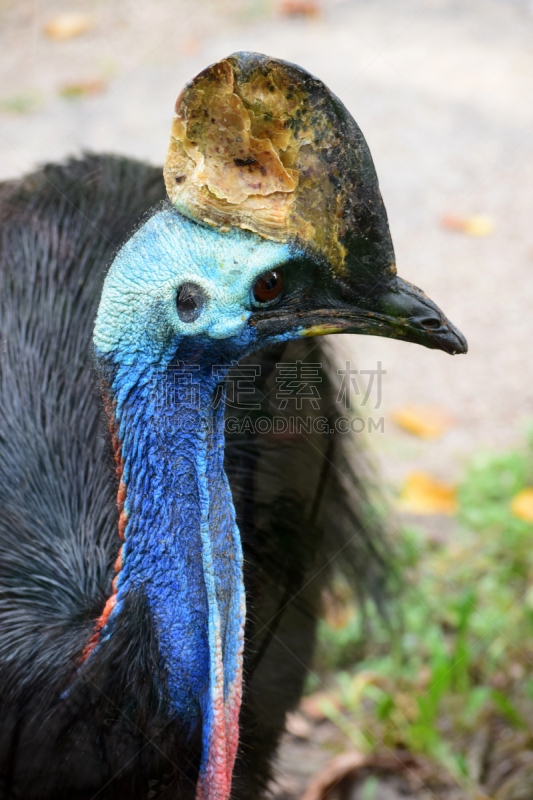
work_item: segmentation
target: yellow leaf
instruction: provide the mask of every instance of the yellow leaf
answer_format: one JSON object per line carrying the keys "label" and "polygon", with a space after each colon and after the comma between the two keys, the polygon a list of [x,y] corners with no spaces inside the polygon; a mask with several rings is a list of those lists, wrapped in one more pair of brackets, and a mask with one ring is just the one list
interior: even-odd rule
{"label": "yellow leaf", "polygon": [[401,510],[415,514],[433,514],[452,515],[457,511],[456,491],[453,485],[440,482],[427,473],[420,471],[409,474],[399,495],[399,506]]}
{"label": "yellow leaf", "polygon": [[444,433],[446,429],[453,425],[453,420],[449,414],[439,407],[406,406],[392,411],[392,417],[394,421],[398,426],[412,434],[425,439],[435,439],[440,437]]}
{"label": "yellow leaf", "polygon": [[320,14],[320,6],[317,0],[282,0],[279,7],[280,13],[285,16],[294,17],[300,16],[307,17],[318,17]]}
{"label": "yellow leaf", "polygon": [[464,232],[472,236],[481,237],[485,237],[491,235],[494,229],[494,222],[490,217],[481,215],[474,215],[464,219],[463,224],[463,228]]}
{"label": "yellow leaf", "polygon": [[494,229],[494,222],[491,217],[484,215],[472,215],[467,217],[463,217],[452,215],[446,215],[441,222],[442,226],[450,230],[461,231],[475,237],[485,237],[491,235]]}
{"label": "yellow leaf", "polygon": [[533,523],[533,488],[527,488],[517,493],[511,503],[511,510],[514,516],[525,521]]}
{"label": "yellow leaf", "polygon": [[60,95],[68,99],[78,99],[86,95],[91,95],[100,93],[105,89],[106,85],[104,81],[100,79],[94,79],[94,80],[77,83],[73,83],[65,84],[59,91]]}
{"label": "yellow leaf", "polygon": [[93,15],[77,13],[64,13],[56,16],[49,20],[44,27],[45,33],[51,38],[58,40],[66,40],[82,34],[90,30],[95,27],[96,21]]}

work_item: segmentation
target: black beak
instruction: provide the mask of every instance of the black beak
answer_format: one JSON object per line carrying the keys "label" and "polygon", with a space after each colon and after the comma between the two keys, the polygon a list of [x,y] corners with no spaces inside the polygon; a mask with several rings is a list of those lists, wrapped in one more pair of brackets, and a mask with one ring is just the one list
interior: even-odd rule
{"label": "black beak", "polygon": [[379,296],[376,315],[379,319],[378,326],[384,325],[383,333],[376,331],[373,335],[383,335],[420,344],[432,349],[439,349],[452,355],[466,354],[468,347],[466,338],[447,318],[438,306],[417,287],[397,277],[390,289]]}
{"label": "black beak", "polygon": [[354,333],[381,336],[398,339],[441,350],[452,355],[466,353],[468,348],[466,338],[446,317],[436,304],[427,297],[420,289],[396,276],[391,276],[384,286],[357,286],[330,276],[326,283],[306,293],[299,304],[296,297],[276,308],[254,313],[251,322],[261,340],[304,337],[340,333]]}

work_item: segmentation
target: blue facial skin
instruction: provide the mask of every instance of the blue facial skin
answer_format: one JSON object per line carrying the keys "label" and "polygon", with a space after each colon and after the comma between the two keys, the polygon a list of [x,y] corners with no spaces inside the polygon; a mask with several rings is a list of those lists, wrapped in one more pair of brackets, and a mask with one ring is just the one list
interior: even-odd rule
{"label": "blue facial skin", "polygon": [[[114,403],[115,419],[122,445],[127,521],[115,608],[101,633],[98,647],[113,633],[113,625],[128,593],[144,591],[159,639],[162,665],[173,717],[191,725],[204,719],[204,760],[207,752],[211,712],[210,699],[215,680],[214,645],[218,625],[222,642],[225,691],[234,680],[238,666],[244,613],[244,589],[242,581],[242,552],[229,485],[224,470],[224,399],[220,385],[232,363],[263,344],[248,323],[252,309],[251,290],[257,278],[291,258],[289,246],[271,242],[242,231],[220,232],[191,222],[169,207],[150,218],[119,252],[106,278],[93,334],[96,358],[109,399]],[[186,323],[178,316],[176,302],[179,287],[187,281],[201,287],[207,299],[196,321]]]}
{"label": "blue facial skin", "polygon": [[[97,352],[105,356],[115,354],[115,361],[126,366],[141,357],[155,366],[167,364],[182,342],[192,337],[224,341],[227,349],[240,357],[254,345],[251,332],[246,325],[252,311],[251,290],[257,277],[289,260],[294,251],[287,245],[264,240],[254,234],[239,230],[223,233],[191,222],[173,209],[168,208],[151,217],[124,246],[117,256],[107,275],[94,330],[94,343]],[[203,289],[209,299],[198,318],[192,323],[183,322],[178,316],[176,306],[177,289],[185,282],[193,282]]]}

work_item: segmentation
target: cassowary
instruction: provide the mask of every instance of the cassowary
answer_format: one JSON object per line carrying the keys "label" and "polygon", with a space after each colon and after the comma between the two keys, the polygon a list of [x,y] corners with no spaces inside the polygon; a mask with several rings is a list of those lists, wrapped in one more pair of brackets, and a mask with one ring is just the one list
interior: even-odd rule
{"label": "cassowary", "polygon": [[[297,702],[312,652],[319,590],[339,561],[357,578],[359,588],[378,596],[386,573],[386,557],[350,458],[349,439],[335,431],[336,409],[324,354],[314,337],[337,332],[388,335],[453,353],[466,352],[466,342],[424,293],[397,277],[387,220],[368,147],[350,114],[322,83],[298,67],[255,54],[240,53],[197,75],[178,98],[165,174],[169,202],[158,170],[126,159],[92,156],[45,168],[21,182],[1,187],[0,632],[0,797],[29,800],[171,798],[256,798],[262,793],[286,712]],[[302,362],[320,370],[322,395],[311,413],[327,423],[307,430],[261,433],[258,416],[271,413],[278,365]],[[224,392],[244,368],[252,371],[259,400],[252,408],[231,408],[231,418],[246,422],[224,435]]]}

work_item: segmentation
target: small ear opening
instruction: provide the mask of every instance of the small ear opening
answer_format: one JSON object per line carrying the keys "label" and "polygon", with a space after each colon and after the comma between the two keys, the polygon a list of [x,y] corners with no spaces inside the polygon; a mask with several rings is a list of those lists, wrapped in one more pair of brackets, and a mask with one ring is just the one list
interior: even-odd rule
{"label": "small ear opening", "polygon": [[207,297],[203,289],[195,283],[190,282],[186,282],[179,287],[177,292],[176,303],[177,312],[180,320],[186,323],[191,323],[198,319],[201,314],[206,301]]}

